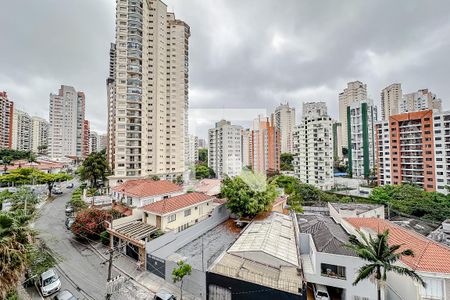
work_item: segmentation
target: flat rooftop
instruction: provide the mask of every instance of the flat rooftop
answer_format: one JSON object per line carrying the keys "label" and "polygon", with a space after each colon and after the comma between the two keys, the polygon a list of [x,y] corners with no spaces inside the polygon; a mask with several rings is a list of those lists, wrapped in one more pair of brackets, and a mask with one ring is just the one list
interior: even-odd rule
{"label": "flat rooftop", "polygon": [[371,204],[351,203],[330,203],[330,205],[338,211],[340,210],[344,210],[353,211],[358,215],[378,208],[384,206],[382,205]]}
{"label": "flat rooftop", "polygon": [[297,218],[300,232],[310,234],[318,251],[321,252],[340,255],[357,256],[354,252],[346,247],[344,246],[349,243],[349,235],[340,224],[336,223],[331,217],[318,214],[313,215],[297,214]]}

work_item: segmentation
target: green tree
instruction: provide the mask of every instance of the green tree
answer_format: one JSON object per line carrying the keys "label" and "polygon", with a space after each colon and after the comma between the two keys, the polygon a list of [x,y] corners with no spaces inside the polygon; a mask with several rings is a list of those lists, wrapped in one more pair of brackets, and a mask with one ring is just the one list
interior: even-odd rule
{"label": "green tree", "polygon": [[38,153],[38,155],[47,155],[47,151],[48,147],[47,145],[41,145],[37,147]]}
{"label": "green tree", "polygon": [[294,169],[294,167],[292,163],[294,158],[292,153],[282,153],[280,158],[281,160],[281,170],[284,171],[293,171]]}
{"label": "green tree", "polygon": [[47,186],[48,192],[48,196],[51,197],[51,194],[55,183],[70,180],[73,178],[70,174],[62,173],[50,174],[42,172],[38,174],[37,178],[38,182],[39,183],[48,185]]}
{"label": "green tree", "polygon": [[159,181],[160,179],[160,177],[156,175],[153,175],[149,178],[154,181]]}
{"label": "green tree", "polygon": [[105,181],[107,176],[109,175],[110,171],[105,155],[100,152],[94,152],[89,155],[84,161],[82,165],[79,170],[80,178],[83,180],[88,180],[92,187],[98,188],[98,180],[102,180]]}
{"label": "green tree", "polygon": [[244,216],[252,217],[264,211],[270,210],[273,202],[278,195],[276,189],[275,184],[271,183],[267,185],[264,181],[262,185],[252,185],[252,181],[251,176],[257,176],[250,172],[247,172],[254,175],[243,174],[234,178],[227,177],[222,181],[221,192],[222,197],[227,198],[227,207],[240,218]]}
{"label": "green tree", "polygon": [[2,165],[4,166],[4,171],[6,172],[8,168],[7,168],[9,164],[10,166],[13,160],[13,157],[11,156],[3,156],[1,160],[0,160]]}
{"label": "green tree", "polygon": [[177,176],[173,181],[173,183],[180,185],[182,185],[184,181],[183,180],[183,176],[181,175]]}
{"label": "green tree", "polygon": [[360,281],[374,277],[377,283],[377,291],[378,299],[381,300],[381,287],[387,279],[387,273],[391,272],[407,276],[418,282],[425,287],[425,283],[419,275],[414,270],[397,265],[396,262],[404,256],[414,256],[412,249],[405,249],[400,251],[401,245],[395,245],[389,246],[388,243],[389,231],[387,230],[382,233],[378,233],[376,238],[368,237],[363,233],[358,231],[362,241],[360,241],[355,235],[350,236],[349,244],[346,246],[351,249],[362,259],[368,262],[357,270],[357,276],[352,285],[357,285]]}
{"label": "green tree", "polygon": [[196,179],[199,179],[210,178],[210,169],[206,166],[202,164],[197,164],[195,168],[195,175]]}
{"label": "green tree", "polygon": [[200,148],[198,151],[198,163],[202,163],[207,164],[208,162],[208,149],[206,148]]}
{"label": "green tree", "polygon": [[180,282],[180,288],[181,300],[183,299],[183,286],[184,278],[192,273],[192,267],[188,264],[180,260],[177,264],[178,267],[174,268],[172,272],[172,278],[174,283]]}

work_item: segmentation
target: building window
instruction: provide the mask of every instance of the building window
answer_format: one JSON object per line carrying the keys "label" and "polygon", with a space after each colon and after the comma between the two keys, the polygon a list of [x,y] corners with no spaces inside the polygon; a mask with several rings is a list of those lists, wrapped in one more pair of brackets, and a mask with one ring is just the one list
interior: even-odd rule
{"label": "building window", "polygon": [[176,219],[176,214],[171,214],[173,215],[169,215],[168,218],[168,223],[174,222]]}
{"label": "building window", "polygon": [[184,211],[184,216],[186,217],[190,215],[191,215],[191,209],[188,209]]}
{"label": "building window", "polygon": [[334,265],[322,263],[321,266],[321,275],[323,276],[336,278],[341,279],[346,279],[345,268],[346,267]]}

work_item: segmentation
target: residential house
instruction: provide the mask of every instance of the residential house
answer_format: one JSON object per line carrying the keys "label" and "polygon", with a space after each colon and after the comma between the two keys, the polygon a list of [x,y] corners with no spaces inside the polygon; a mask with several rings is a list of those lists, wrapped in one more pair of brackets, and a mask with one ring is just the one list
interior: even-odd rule
{"label": "residential house", "polygon": [[176,184],[166,180],[138,179],[134,180],[129,180],[113,188],[111,195],[114,200],[132,207],[142,207],[148,204],[167,198],[179,195],[183,193],[183,188]]}

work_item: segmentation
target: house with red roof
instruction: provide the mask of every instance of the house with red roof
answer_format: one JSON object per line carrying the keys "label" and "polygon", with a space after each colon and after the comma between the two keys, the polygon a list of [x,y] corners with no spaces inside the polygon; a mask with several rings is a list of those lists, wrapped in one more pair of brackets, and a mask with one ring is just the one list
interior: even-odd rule
{"label": "house with red roof", "polygon": [[157,227],[164,231],[174,230],[181,231],[207,218],[210,214],[216,205],[214,204],[215,197],[203,193],[195,192],[188,193],[163,199],[144,206],[141,208],[144,213],[144,219],[147,224]]}
{"label": "house with red roof", "polygon": [[133,180],[129,180],[121,184],[116,186],[111,189],[111,197],[118,203],[123,203],[130,207],[142,207],[148,204],[164,199],[179,195],[183,193],[183,187],[167,180],[137,179]]}
{"label": "house with red roof", "polygon": [[409,299],[407,300],[432,299],[441,300],[450,299],[450,248],[432,240],[415,232],[402,227],[390,221],[378,218],[360,218],[350,217],[343,219],[341,224],[350,233],[357,235],[356,229],[368,235],[372,235],[389,230],[389,245],[402,245],[399,251],[410,249],[414,251],[414,257],[402,257],[400,263],[404,266],[408,267],[416,272],[426,283],[426,287],[424,288],[408,277],[390,273],[386,274],[388,279],[385,290],[386,294],[386,299]]}

